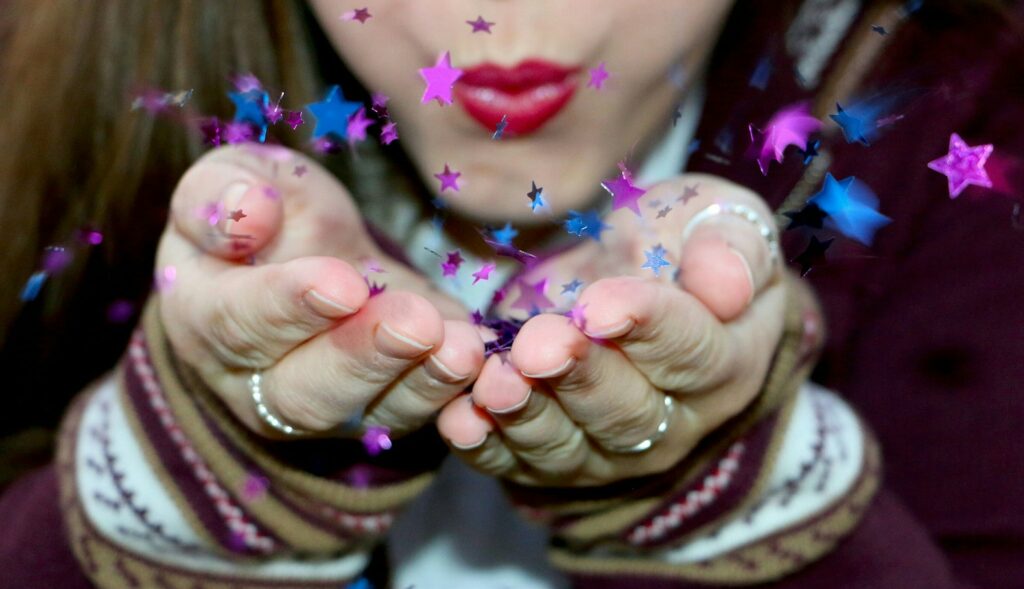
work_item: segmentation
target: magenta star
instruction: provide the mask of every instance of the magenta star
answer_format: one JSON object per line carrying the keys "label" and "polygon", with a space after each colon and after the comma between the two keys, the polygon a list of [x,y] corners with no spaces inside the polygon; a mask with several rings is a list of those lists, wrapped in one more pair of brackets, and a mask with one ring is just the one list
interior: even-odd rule
{"label": "magenta star", "polygon": [[953,133],[950,138],[949,151],[945,156],[928,163],[929,168],[947,176],[950,196],[951,200],[958,197],[970,184],[987,188],[992,188],[992,183],[985,168],[986,163],[993,151],[993,145],[989,144],[972,147],[967,145],[957,133]]}
{"label": "magenta star", "polygon": [[[764,131],[756,130],[752,124],[748,127],[757,155],[757,162],[763,175],[767,175],[771,159],[781,164],[785,150],[790,146],[796,146],[801,150],[806,151],[809,136],[820,129],[822,125],[818,119],[810,115],[810,108],[808,102],[801,102],[786,107],[774,114],[769,121]],[[759,147],[755,131],[762,135]]]}
{"label": "magenta star", "polygon": [[384,118],[388,118],[389,116],[387,105],[389,101],[389,96],[379,92],[373,92],[371,98],[371,110],[379,117]]}
{"label": "magenta star", "polygon": [[367,129],[375,123],[366,115],[364,107],[360,107],[350,118],[347,125],[347,137],[350,145],[354,145],[358,141],[362,141],[366,139],[367,135]]}
{"label": "magenta star", "polygon": [[475,285],[478,281],[483,280],[488,280],[490,275],[496,268],[496,264],[492,262],[487,262],[478,270],[471,275],[474,277],[473,283],[471,283]]}
{"label": "magenta star", "polygon": [[372,16],[369,12],[368,7],[364,7],[343,13],[341,17],[342,20],[351,21],[359,21],[362,25]]}
{"label": "magenta star", "polygon": [[463,70],[451,67],[450,54],[446,51],[439,56],[434,66],[427,68],[420,68],[419,73],[427,85],[420,103],[426,103],[436,98],[441,105],[452,104],[452,86],[462,76]]}
{"label": "magenta star", "polygon": [[303,124],[303,120],[301,111],[285,111],[284,118],[285,124],[289,126],[293,131]]}
{"label": "magenta star", "polygon": [[605,82],[610,76],[610,75],[605,68],[605,63],[601,62],[596,68],[589,70],[590,78],[586,87],[592,87],[598,90],[602,89]]}
{"label": "magenta star", "polygon": [[393,122],[389,122],[384,124],[381,130],[380,140],[382,144],[387,145],[398,139],[397,124]]}
{"label": "magenta star", "polygon": [[489,22],[484,20],[482,16],[478,16],[478,18],[474,21],[464,21],[472,27],[472,33],[482,32],[491,33],[490,27],[496,24],[493,22]]}
{"label": "magenta star", "polygon": [[441,263],[442,272],[444,277],[452,277],[456,276],[458,270],[464,260],[461,255],[460,251],[457,250],[452,252],[447,252],[447,260]]}
{"label": "magenta star", "polygon": [[610,193],[613,198],[612,211],[626,207],[632,210],[639,216],[641,216],[641,212],[637,201],[647,192],[633,184],[631,176],[625,168],[620,165],[620,169],[622,169],[621,177],[604,181],[600,184],[604,189]]}
{"label": "magenta star", "polygon": [[259,500],[265,495],[269,485],[269,480],[265,477],[259,475],[255,473],[250,473],[243,484],[242,495],[245,500],[249,502]]}
{"label": "magenta star", "polygon": [[572,324],[576,326],[579,330],[584,331],[586,326],[586,320],[584,315],[584,311],[586,304],[582,304],[576,303],[566,314]]}
{"label": "magenta star", "polygon": [[444,171],[440,173],[434,174],[434,177],[438,179],[441,183],[440,193],[449,188],[457,192],[460,190],[456,180],[461,176],[460,172],[450,170],[449,165],[445,162]]}
{"label": "magenta star", "polygon": [[546,291],[548,283],[548,278],[545,278],[537,283],[530,284],[523,280],[518,281],[520,296],[511,304],[512,308],[525,310],[529,312],[536,310],[542,311],[555,306],[553,302],[546,297]]}

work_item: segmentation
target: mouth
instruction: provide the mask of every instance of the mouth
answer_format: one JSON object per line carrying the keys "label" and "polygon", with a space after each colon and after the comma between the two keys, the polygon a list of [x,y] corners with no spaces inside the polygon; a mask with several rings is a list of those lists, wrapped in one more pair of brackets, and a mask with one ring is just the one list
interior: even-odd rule
{"label": "mouth", "polygon": [[485,63],[465,70],[453,89],[455,98],[468,115],[489,131],[494,132],[503,117],[507,117],[504,133],[520,136],[534,132],[552,119],[565,108],[575,93],[577,82],[570,77],[581,68],[563,66],[539,59],[524,60],[511,68]]}

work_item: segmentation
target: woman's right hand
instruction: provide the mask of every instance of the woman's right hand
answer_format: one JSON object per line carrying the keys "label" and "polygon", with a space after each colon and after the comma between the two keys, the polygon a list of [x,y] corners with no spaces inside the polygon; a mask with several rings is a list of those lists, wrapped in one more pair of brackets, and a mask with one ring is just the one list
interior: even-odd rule
{"label": "woman's right hand", "polygon": [[[157,258],[157,283],[161,317],[176,355],[190,365],[247,427],[269,437],[283,437],[258,417],[248,383],[255,368],[261,370],[264,401],[269,410],[288,425],[326,434],[365,410],[364,423],[387,426],[395,436],[417,429],[476,378],[483,363],[483,344],[476,329],[465,320],[468,312],[420,277],[382,253],[373,242],[349,193],[333,176],[309,158],[286,148],[249,145],[216,149],[199,160],[184,175],[172,197],[170,221],[163,234]],[[374,261],[387,272],[371,277],[388,285],[385,291],[371,298],[357,264]]]}

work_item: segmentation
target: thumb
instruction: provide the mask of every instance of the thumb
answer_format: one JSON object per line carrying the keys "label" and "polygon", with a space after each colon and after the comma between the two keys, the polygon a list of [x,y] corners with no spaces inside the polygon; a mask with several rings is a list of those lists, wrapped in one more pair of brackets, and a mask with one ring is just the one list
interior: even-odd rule
{"label": "thumb", "polygon": [[275,185],[274,168],[267,160],[269,156],[247,149],[227,147],[214,150],[199,160],[185,173],[175,190],[171,202],[171,215],[174,228],[193,244],[209,254],[229,260],[243,258],[257,252],[275,238],[281,229],[284,214],[280,188]]}

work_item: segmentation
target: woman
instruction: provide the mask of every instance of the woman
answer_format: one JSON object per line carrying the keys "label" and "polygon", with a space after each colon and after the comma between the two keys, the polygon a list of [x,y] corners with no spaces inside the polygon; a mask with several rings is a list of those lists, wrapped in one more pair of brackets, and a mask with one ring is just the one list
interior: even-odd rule
{"label": "woman", "polygon": [[[1012,584],[1014,562],[977,557],[956,538],[1008,534],[965,509],[953,516],[929,510],[956,486],[919,492],[921,452],[906,457],[908,433],[939,443],[938,433],[893,409],[891,380],[907,373],[924,341],[926,366],[967,362],[966,372],[933,376],[929,387],[1008,386],[1012,368],[978,368],[941,343],[968,344],[1021,324],[1014,306],[997,304],[991,327],[949,319],[934,337],[919,325],[905,342],[891,336],[894,320],[914,321],[914,288],[934,284],[928,254],[948,237],[924,237],[956,209],[933,204],[936,176],[914,162],[935,159],[907,149],[897,138],[964,134],[1014,154],[1012,100],[990,122],[971,109],[972,101],[1001,93],[1015,39],[997,36],[985,55],[936,53],[933,64],[910,73],[900,66],[937,30],[952,40],[985,35],[997,20],[943,32],[940,10],[912,16],[913,6],[804,3],[791,15],[772,7],[699,3],[601,6],[584,14],[545,4],[486,5],[495,13],[466,26],[459,6],[374,4],[339,21],[336,6],[311,1],[312,19],[364,87],[390,96],[386,121],[397,123],[409,162],[450,214],[439,237],[419,213],[402,225],[400,199],[372,160],[357,160],[346,185],[366,200],[356,212],[347,190],[309,159],[279,148],[221,150],[197,162],[179,182],[157,260],[158,295],[115,380],[102,381],[70,412],[60,453],[64,511],[56,512],[53,471],[33,477],[7,495],[4,513],[21,515],[18,558],[42,558],[49,568],[101,586],[168,585],[229,579],[248,585],[336,584],[361,574],[374,539],[424,487],[440,457],[427,424],[438,409],[437,430],[463,461],[503,480],[515,501],[554,532],[553,571],[527,550],[540,544],[497,507],[457,521],[477,524],[447,535],[435,512],[489,501],[494,482],[451,467],[399,522],[391,543],[398,584],[467,583],[702,586],[779,580],[780,586],[953,586],[954,578]],[[887,490],[876,495],[878,462],[872,439],[838,397],[801,384],[821,336],[812,300],[782,272],[766,203],[808,223],[805,202],[820,186],[826,169],[840,179],[856,174],[878,188],[898,177],[905,198],[880,207],[894,226],[880,231],[869,258],[849,239],[834,244],[829,269],[805,251],[798,259],[816,277],[833,324],[823,378],[863,405],[890,455],[890,477],[926,528]],[[893,128],[866,151],[826,127],[821,148],[760,173],[739,137],[788,105],[811,99],[820,119],[833,103],[895,84],[913,84],[874,126]],[[505,353],[483,358],[481,335],[465,317],[485,305],[500,276],[516,276],[494,311],[528,320]],[[263,444],[241,426],[269,437],[303,437],[332,430],[354,417],[395,434],[395,447],[372,460],[343,440]],[[271,17],[289,97],[309,76],[294,6],[274,3]],[[984,256],[1020,256],[997,245],[1015,237],[1005,201],[973,201],[964,218],[1008,221],[985,232]],[[357,213],[377,217],[378,223],[448,295],[394,261],[400,251],[362,231]],[[978,396],[930,416],[992,413],[993,430],[1014,425],[1020,414],[994,411]],[[477,563],[443,569],[445,540],[469,535]],[[43,520],[66,525],[82,571],[70,563],[66,545],[39,538]],[[520,538],[521,559],[489,548],[504,535],[472,536],[483,524]],[[128,127],[100,157],[135,158],[137,141]],[[314,99],[315,136],[343,99],[332,93]],[[498,252],[525,259],[517,247],[542,257],[539,263],[504,262],[475,235],[482,223]],[[588,240],[568,249],[557,225],[568,213]],[[452,63],[469,73],[453,90],[465,114],[445,107]],[[611,213],[596,219],[569,211],[599,207],[600,180],[612,195]],[[493,229],[506,221],[532,228],[508,247]],[[461,259],[495,261],[493,277],[468,276]],[[274,68],[258,59],[234,70],[252,69],[272,89]],[[1007,499],[1020,478],[1009,476],[989,485]],[[548,284],[585,285],[556,303]],[[137,13],[137,25],[167,26],[156,11]],[[179,66],[204,41],[168,51]],[[372,297],[359,272],[388,286]],[[933,310],[961,307],[952,289]],[[480,66],[487,61],[521,65],[508,73]],[[115,167],[96,186],[114,195]],[[949,126],[926,123],[955,106]],[[927,533],[950,543],[947,562]],[[160,161],[131,169],[157,177]],[[238,47],[211,54],[243,55],[257,44]],[[676,174],[689,154],[689,170],[712,175]],[[204,18],[214,23],[217,9],[203,4]],[[965,271],[982,272],[969,251]],[[909,247],[925,259],[895,257]],[[312,43],[329,66],[330,50]],[[972,383],[973,373],[1001,379]]]}

